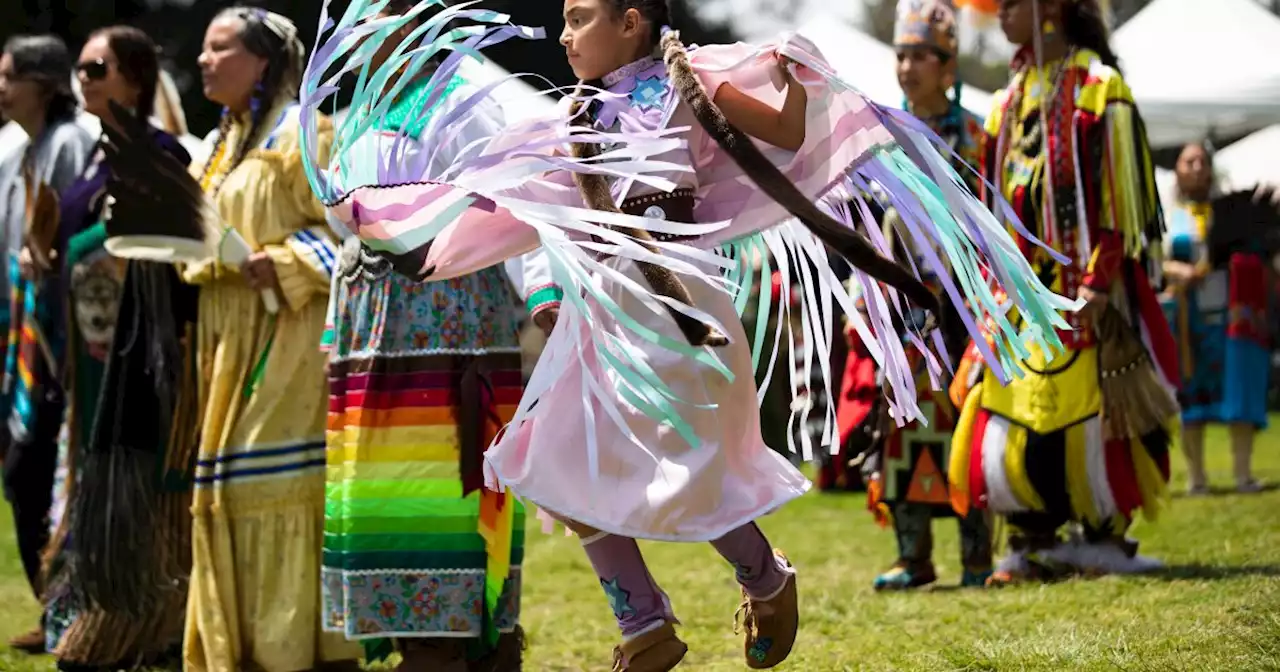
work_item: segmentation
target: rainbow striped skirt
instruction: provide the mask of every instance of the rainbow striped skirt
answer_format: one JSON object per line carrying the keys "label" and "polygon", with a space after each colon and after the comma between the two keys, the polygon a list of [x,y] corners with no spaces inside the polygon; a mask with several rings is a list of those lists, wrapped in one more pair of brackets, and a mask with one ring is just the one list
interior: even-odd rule
{"label": "rainbow striped skirt", "polygon": [[386,264],[348,241],[332,295],[326,342],[330,352],[326,503],[322,589],[326,630],[340,632],[352,640],[412,637],[479,637],[487,631],[512,632],[518,620],[524,512],[517,504],[508,520],[510,574],[496,589],[496,607],[485,608],[486,573],[492,565],[480,529],[482,451],[513,415],[522,392],[516,299],[500,266],[446,282],[418,283],[394,274]]}

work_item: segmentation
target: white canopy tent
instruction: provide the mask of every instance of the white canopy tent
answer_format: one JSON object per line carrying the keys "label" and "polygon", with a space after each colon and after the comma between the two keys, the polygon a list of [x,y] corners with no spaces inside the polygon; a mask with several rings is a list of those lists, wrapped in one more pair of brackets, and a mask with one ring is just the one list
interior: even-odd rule
{"label": "white canopy tent", "polygon": [[1246,189],[1258,184],[1269,184],[1280,185],[1280,123],[1252,134],[1218,152],[1215,157],[1215,168],[1220,174],[1227,189]]}
{"label": "white canopy tent", "polygon": [[[904,98],[896,76],[897,58],[893,48],[841,21],[826,18],[812,21],[796,31],[814,42],[824,56],[843,78],[874,101],[882,105],[898,107]],[[983,118],[991,111],[992,97],[989,93],[967,86],[962,89],[961,105]]]}
{"label": "white canopy tent", "polygon": [[1280,61],[1274,57],[1280,44],[1280,18],[1250,0],[1156,0],[1117,30],[1112,39],[1126,77],[1147,125],[1150,142],[1154,147],[1170,147],[1208,135],[1235,136],[1280,122]]}

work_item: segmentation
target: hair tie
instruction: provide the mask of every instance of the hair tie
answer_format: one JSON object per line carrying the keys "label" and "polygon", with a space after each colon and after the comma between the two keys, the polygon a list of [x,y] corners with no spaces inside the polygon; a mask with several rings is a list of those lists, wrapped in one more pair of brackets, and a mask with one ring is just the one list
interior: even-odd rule
{"label": "hair tie", "polygon": [[673,30],[670,25],[665,24],[660,27],[660,37],[664,37]]}

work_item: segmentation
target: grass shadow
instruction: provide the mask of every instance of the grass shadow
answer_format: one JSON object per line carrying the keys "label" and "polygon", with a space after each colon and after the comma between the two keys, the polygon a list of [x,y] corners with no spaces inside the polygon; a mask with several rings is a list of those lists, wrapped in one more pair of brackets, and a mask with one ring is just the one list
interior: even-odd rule
{"label": "grass shadow", "polygon": [[1209,497],[1240,496],[1244,497],[1246,496],[1260,494],[1280,490],[1280,482],[1264,482],[1258,491],[1247,493],[1240,493],[1232,486],[1209,486],[1209,493],[1197,494],[1191,494],[1185,491],[1179,491],[1171,493],[1171,497],[1175,499],[1186,499],[1191,500]]}
{"label": "grass shadow", "polygon": [[1245,577],[1257,577],[1280,578],[1280,564],[1222,566],[1198,563],[1171,565],[1159,570],[1148,573],[1145,575],[1168,580],[1221,580]]}

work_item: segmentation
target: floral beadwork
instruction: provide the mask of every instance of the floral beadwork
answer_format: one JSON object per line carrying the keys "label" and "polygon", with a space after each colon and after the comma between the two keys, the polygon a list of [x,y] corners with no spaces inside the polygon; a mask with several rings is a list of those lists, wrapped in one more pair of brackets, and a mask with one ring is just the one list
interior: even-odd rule
{"label": "floral beadwork", "polygon": [[[429,573],[348,573],[326,569],[323,584],[325,630],[344,633],[348,639],[426,635],[438,633],[465,633],[477,636],[482,632],[484,607],[484,576],[482,571]],[[498,630],[509,631],[517,624],[521,576],[519,568],[513,568],[500,599],[496,620]]]}

